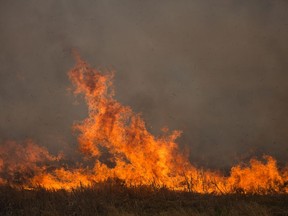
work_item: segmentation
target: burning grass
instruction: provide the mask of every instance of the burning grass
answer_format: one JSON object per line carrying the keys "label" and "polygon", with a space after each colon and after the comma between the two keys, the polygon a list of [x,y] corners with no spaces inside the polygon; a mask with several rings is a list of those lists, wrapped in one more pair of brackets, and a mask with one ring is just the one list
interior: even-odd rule
{"label": "burning grass", "polygon": [[[114,99],[113,78],[113,72],[101,72],[91,67],[76,54],[76,65],[67,73],[73,85],[75,94],[83,96],[88,108],[88,117],[72,127],[78,134],[78,145],[84,161],[91,161],[92,165],[87,167],[80,162],[76,168],[63,163],[62,159],[64,155],[53,156],[44,148],[37,145],[30,140],[18,143],[11,141],[4,142],[0,146],[0,185],[20,186],[24,188],[35,188],[39,185],[47,189],[60,189],[71,190],[81,185],[86,187],[111,179],[121,179],[127,187],[131,187],[154,184],[158,187],[163,185],[172,190],[186,191],[205,194],[230,194],[236,192],[266,194],[276,193],[280,194],[288,193],[288,168],[279,169],[275,159],[266,155],[263,160],[252,159],[248,165],[231,167],[230,176],[225,176],[219,172],[200,169],[191,164],[187,156],[181,153],[176,140],[180,135],[181,131],[169,131],[166,127],[162,135],[156,136],[147,130],[144,119],[138,114],[134,113],[129,106],[125,106]],[[103,148],[106,152],[105,162],[103,160]]]}
{"label": "burning grass", "polygon": [[238,193],[226,195],[204,194],[199,194],[190,192],[176,191],[170,190],[164,187],[156,187],[152,185],[148,186],[126,187],[121,180],[110,180],[105,182],[94,184],[91,188],[81,187],[70,191],[64,190],[49,190],[40,187],[33,190],[18,189],[7,186],[0,187],[0,215],[70,215],[166,215],[231,215],[235,216],[240,215],[288,215],[288,194],[282,194],[259,195],[255,194],[238,194]]}

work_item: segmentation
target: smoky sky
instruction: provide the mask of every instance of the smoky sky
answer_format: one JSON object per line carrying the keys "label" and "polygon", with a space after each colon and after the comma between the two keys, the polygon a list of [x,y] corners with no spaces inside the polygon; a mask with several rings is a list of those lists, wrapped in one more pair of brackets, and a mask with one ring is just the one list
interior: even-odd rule
{"label": "smoky sky", "polygon": [[248,1],[236,0],[143,1],[121,0],[44,0],[28,0],[24,1],[8,0],[0,0],[0,142],[8,139],[21,140],[29,138],[55,152],[62,150],[68,153],[77,146],[76,136],[71,128],[74,122],[80,121],[86,117],[87,109],[81,98],[75,98],[67,89],[71,86],[66,73],[75,65],[70,49],[76,48],[82,57],[96,68],[108,68],[116,71],[115,81],[116,97],[121,103],[132,107],[135,112],[140,112],[145,119],[149,130],[158,135],[164,126],[183,131],[183,135],[178,141],[182,149],[189,149],[191,161],[201,166],[216,167],[225,167],[256,155],[269,154],[286,163],[288,152],[288,2],[284,0],[252,0]]}

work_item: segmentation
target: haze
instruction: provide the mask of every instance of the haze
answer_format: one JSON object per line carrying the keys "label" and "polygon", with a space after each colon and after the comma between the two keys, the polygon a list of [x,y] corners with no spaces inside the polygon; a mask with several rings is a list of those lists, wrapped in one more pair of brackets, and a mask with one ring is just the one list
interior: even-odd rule
{"label": "haze", "polygon": [[184,131],[179,141],[181,148],[190,150],[190,160],[201,166],[223,168],[255,156],[269,154],[277,158],[280,162],[285,163],[288,155],[288,41],[288,2],[284,0],[267,1],[259,0],[244,1],[238,0],[149,1],[85,0],[80,1],[62,0],[39,1],[35,0],[17,1],[0,0],[0,141],[11,139],[21,140],[30,138],[54,152],[73,152],[77,144],[71,128],[74,122],[86,118],[86,107],[80,97],[76,99],[67,89],[71,86],[66,73],[75,64],[70,50],[76,48],[83,58],[96,68],[108,68],[116,71],[115,83],[116,97],[121,103],[132,107],[135,112],[141,112],[150,130],[156,134],[160,134],[163,126]]}

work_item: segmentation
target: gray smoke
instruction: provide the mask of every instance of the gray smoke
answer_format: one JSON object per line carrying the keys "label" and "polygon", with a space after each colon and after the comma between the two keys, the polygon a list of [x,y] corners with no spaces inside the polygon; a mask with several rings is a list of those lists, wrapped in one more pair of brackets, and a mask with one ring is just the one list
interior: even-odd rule
{"label": "gray smoke", "polygon": [[288,2],[284,0],[267,1],[263,0],[244,1],[240,0],[198,0],[188,1],[92,0],[28,0],[24,1],[8,0],[0,0],[0,140],[32,138],[36,142],[47,147],[52,152],[64,151],[69,152],[76,147],[76,137],[72,133],[71,127],[74,121],[79,121],[86,117],[86,107],[80,98],[76,99],[67,89],[70,85],[66,72],[75,64],[69,50],[75,47],[86,60],[96,67],[106,67],[117,70],[115,81],[117,99],[122,103],[130,106],[137,112],[142,113],[150,130],[157,135],[163,126],[184,131],[179,141],[181,147],[190,149],[191,160],[199,165],[222,168],[255,155],[269,154],[286,163],[288,152],[288,12]]}

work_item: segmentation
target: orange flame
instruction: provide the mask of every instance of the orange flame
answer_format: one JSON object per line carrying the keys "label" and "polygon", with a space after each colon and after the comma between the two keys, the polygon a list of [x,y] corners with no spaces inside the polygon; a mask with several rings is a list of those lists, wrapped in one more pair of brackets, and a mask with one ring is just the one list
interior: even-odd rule
{"label": "orange flame", "polygon": [[[89,159],[96,161],[92,169],[80,167],[70,168],[59,167],[57,163],[61,158],[50,155],[46,149],[37,146],[29,141],[22,145],[10,141],[0,147],[0,184],[9,184],[15,186],[19,185],[26,188],[33,188],[40,186],[49,189],[71,189],[80,186],[90,186],[95,183],[114,178],[120,179],[128,186],[146,185],[163,186],[177,190],[185,190],[200,193],[214,193],[218,194],[239,192],[244,193],[257,193],[261,194],[274,193],[288,193],[288,169],[279,170],[275,159],[269,156],[264,157],[266,163],[253,159],[248,166],[236,166],[231,169],[230,176],[224,176],[219,173],[198,169],[189,162],[188,158],[181,154],[175,141],[180,135],[181,131],[173,131],[169,133],[167,128],[161,137],[155,137],[148,131],[143,120],[139,114],[134,114],[130,107],[121,104],[113,98],[114,92],[112,80],[114,74],[110,72],[102,73],[92,68],[76,54],[77,64],[68,74],[75,88],[74,94],[83,94],[88,107],[88,117],[79,124],[74,125],[74,129],[79,132],[78,141],[80,151]],[[15,152],[9,156],[9,151]]]}

